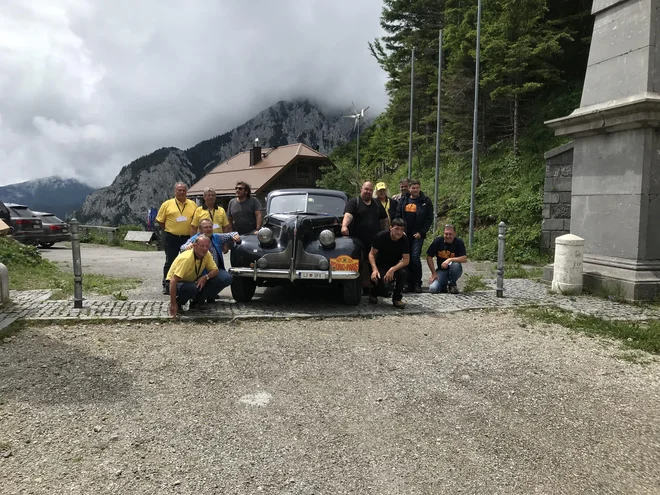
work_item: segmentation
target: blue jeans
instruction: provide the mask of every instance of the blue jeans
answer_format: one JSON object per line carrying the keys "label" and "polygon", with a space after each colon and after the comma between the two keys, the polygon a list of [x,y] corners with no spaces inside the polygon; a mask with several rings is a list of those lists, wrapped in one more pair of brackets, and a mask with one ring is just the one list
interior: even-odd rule
{"label": "blue jeans", "polygon": [[443,270],[439,269],[435,271],[439,278],[431,284],[429,288],[429,293],[437,293],[442,291],[446,291],[448,285],[451,286],[455,286],[463,271],[461,263],[453,262],[447,270]]}
{"label": "blue jeans", "polygon": [[231,274],[224,270],[220,270],[217,276],[208,280],[201,292],[197,286],[196,282],[179,282],[177,285],[177,303],[183,305],[192,299],[195,303],[205,302],[207,298],[214,297],[223,289],[231,285],[233,278]]}
{"label": "blue jeans", "polygon": [[415,286],[422,286],[422,275],[421,252],[424,239],[422,238],[417,239],[412,236],[409,236],[410,248],[410,262],[408,266],[408,287],[413,290]]}

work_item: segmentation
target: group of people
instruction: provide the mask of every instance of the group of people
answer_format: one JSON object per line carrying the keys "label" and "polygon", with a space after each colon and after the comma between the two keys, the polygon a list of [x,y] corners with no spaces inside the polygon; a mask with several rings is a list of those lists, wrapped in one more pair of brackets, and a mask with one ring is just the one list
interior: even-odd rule
{"label": "group of people", "polygon": [[[252,196],[249,184],[239,180],[235,187],[236,197],[231,200],[226,211],[216,204],[216,191],[207,187],[203,193],[203,204],[199,206],[187,197],[188,186],[180,181],[174,187],[174,198],[166,200],[159,209],[156,220],[164,233],[163,244],[166,258],[163,270],[163,294],[170,295],[170,316],[175,317],[189,300],[192,308],[202,308],[205,304],[214,302],[219,292],[232,283],[232,275],[226,270],[223,256],[232,245],[241,243],[241,235],[257,232],[263,226],[260,200]],[[341,229],[342,235],[359,238],[363,245],[362,276],[363,286],[368,293],[370,303],[378,303],[378,295],[384,295],[392,285],[392,299],[394,307],[403,308],[402,292],[422,292],[422,275],[421,252],[424,241],[433,222],[433,208],[431,200],[422,192],[420,181],[404,179],[400,183],[400,194],[389,198],[386,183],[376,183],[374,199],[374,184],[369,181],[363,183],[359,195],[346,203]],[[452,225],[445,225],[443,235],[434,239],[427,251],[427,263],[431,271],[429,291],[433,293],[443,292],[458,293],[457,282],[462,273],[462,263],[467,261],[465,246]],[[437,269],[434,265],[434,256],[437,260]]]}
{"label": "group of people", "polygon": [[200,207],[193,201],[187,198],[187,185],[180,182],[175,185],[173,198],[166,200],[161,206],[155,219],[163,232],[163,245],[166,258],[163,270],[163,294],[169,294],[170,298],[169,314],[173,317],[182,311],[182,306],[191,300],[191,308],[202,308],[205,304],[214,302],[219,292],[232,283],[232,276],[225,268],[223,255],[235,243],[241,243],[241,235],[256,232],[261,228],[262,220],[261,205],[257,198],[252,196],[249,184],[239,181],[235,187],[236,197],[231,200],[226,211],[220,206],[216,206],[216,191],[211,188],[206,188],[203,193],[203,203]]}
{"label": "group of people", "polygon": [[[403,179],[400,183],[400,194],[389,198],[385,182],[376,183],[374,199],[374,184],[369,181],[363,183],[358,197],[349,200],[346,205],[341,230],[343,235],[350,235],[361,240],[364,247],[363,256],[363,286],[369,293],[369,303],[377,304],[379,295],[387,294],[389,287],[393,285],[392,302],[395,307],[403,308],[402,293],[407,292],[422,293],[422,274],[421,253],[424,241],[433,222],[433,206],[431,201],[421,190],[421,183],[417,180]],[[444,227],[443,235],[435,238],[427,250],[427,263],[431,272],[429,291],[433,293],[458,293],[457,282],[462,274],[462,266],[467,260],[464,242],[456,236],[455,226],[449,224]],[[435,257],[437,261],[437,269],[434,265]]]}

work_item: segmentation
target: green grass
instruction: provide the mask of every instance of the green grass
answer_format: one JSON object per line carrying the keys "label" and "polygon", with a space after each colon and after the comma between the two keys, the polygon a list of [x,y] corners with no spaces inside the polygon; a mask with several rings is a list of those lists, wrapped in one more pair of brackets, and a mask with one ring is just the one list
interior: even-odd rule
{"label": "green grass", "polygon": [[136,251],[156,251],[158,246],[154,243],[152,244],[148,244],[140,242],[124,241],[127,231],[140,231],[144,229],[137,225],[121,225],[115,232],[111,243],[108,239],[107,232],[99,230],[90,229],[87,235],[81,238],[81,243],[87,243],[105,245],[118,247],[124,249]]}
{"label": "green grass", "polygon": [[[6,265],[9,271],[9,288],[15,290],[24,290],[47,289],[54,291],[53,298],[64,299],[73,295],[74,280],[73,275],[60,270],[55,263],[41,257],[40,252],[32,246],[27,246],[5,237],[0,237],[0,262]],[[138,287],[141,282],[136,278],[123,278],[83,273],[83,294],[90,292],[103,295],[110,295]]]}
{"label": "green grass", "polygon": [[463,288],[463,293],[468,293],[481,290],[485,290],[490,287],[484,282],[482,277],[478,275],[467,275],[465,284]]}
{"label": "green grass", "polygon": [[539,267],[524,268],[523,266],[517,263],[512,263],[510,264],[505,264],[504,277],[510,279],[540,279],[543,274],[543,268]]}
{"label": "green grass", "polygon": [[519,310],[519,314],[529,320],[561,325],[567,328],[581,332],[589,336],[600,336],[620,341],[624,348],[639,350],[654,354],[660,354],[660,320],[652,320],[644,322],[632,322],[613,320],[608,320],[593,316],[577,314],[557,308],[528,308]]}

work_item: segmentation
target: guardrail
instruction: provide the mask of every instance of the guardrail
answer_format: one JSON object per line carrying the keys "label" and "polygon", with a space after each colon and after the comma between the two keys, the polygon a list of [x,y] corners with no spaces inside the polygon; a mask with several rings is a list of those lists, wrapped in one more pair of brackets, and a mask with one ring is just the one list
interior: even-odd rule
{"label": "guardrail", "polygon": [[108,242],[110,243],[114,242],[115,234],[119,227],[113,227],[90,225],[79,225],[79,230],[82,237],[86,237],[89,233],[90,230],[97,230],[106,233]]}

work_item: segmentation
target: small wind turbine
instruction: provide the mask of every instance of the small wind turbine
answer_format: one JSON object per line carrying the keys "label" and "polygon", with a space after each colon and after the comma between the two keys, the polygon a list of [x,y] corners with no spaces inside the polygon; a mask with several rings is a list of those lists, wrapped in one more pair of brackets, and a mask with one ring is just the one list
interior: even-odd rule
{"label": "small wind turbine", "polygon": [[357,141],[356,164],[357,174],[359,180],[359,155],[360,133],[361,122],[365,117],[365,113],[370,107],[368,106],[358,111],[353,102],[351,103],[356,114],[344,115],[344,117],[349,118],[353,118],[355,122],[354,125],[353,131],[357,130]]}

